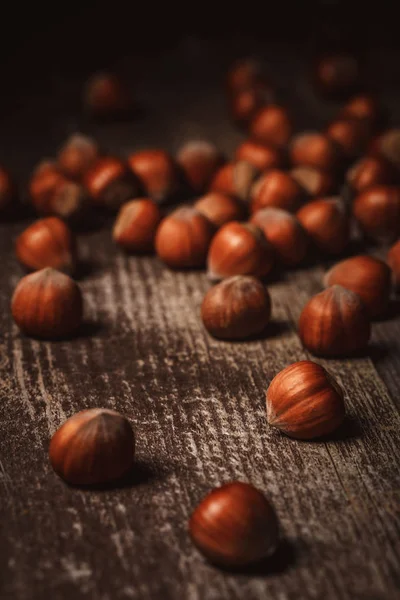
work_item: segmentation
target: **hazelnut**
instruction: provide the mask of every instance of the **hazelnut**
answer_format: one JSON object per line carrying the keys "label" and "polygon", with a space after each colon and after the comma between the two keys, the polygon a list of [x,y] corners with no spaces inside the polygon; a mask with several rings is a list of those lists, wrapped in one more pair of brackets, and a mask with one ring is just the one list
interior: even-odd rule
{"label": "hazelnut", "polygon": [[237,199],[231,196],[217,192],[209,192],[209,193],[198,199],[194,205],[195,208],[206,217],[218,228],[228,222],[241,219],[245,217],[245,209],[243,204]]}
{"label": "hazelnut", "polygon": [[15,188],[10,174],[5,168],[0,166],[0,213],[3,213],[9,209],[11,205],[15,195]]}
{"label": "hazelnut", "polygon": [[375,98],[366,94],[361,94],[353,97],[345,104],[339,115],[339,118],[344,118],[357,119],[368,122],[371,127],[374,128],[378,125],[382,117],[379,105]]}
{"label": "hazelnut", "polygon": [[392,281],[396,289],[400,289],[400,240],[398,240],[390,249],[388,253],[387,260],[392,272]]}
{"label": "hazelnut", "polygon": [[231,482],[211,491],[194,510],[189,522],[189,530],[192,541],[201,552],[211,563],[225,567],[243,567],[251,563],[257,562],[273,554],[278,544],[279,532],[279,526],[276,514],[271,504],[261,492],[249,484],[238,482]]}
{"label": "hazelnut", "polygon": [[279,208],[293,212],[297,210],[301,204],[304,194],[300,186],[290,174],[280,170],[274,169],[262,175],[254,184],[251,191],[251,210],[253,213],[264,208],[271,207]]}
{"label": "hazelnut", "polygon": [[327,136],[323,134],[315,132],[308,132],[297,135],[293,138],[290,144],[289,153],[293,165],[299,165],[311,167],[332,172],[336,170],[338,166],[340,158],[339,148],[335,142]]}
{"label": "hazelnut", "polygon": [[355,163],[348,171],[346,177],[347,182],[352,191],[358,194],[373,186],[383,184],[391,184],[394,180],[394,175],[392,166],[382,157],[365,156]]}
{"label": "hazelnut", "polygon": [[297,213],[297,217],[303,227],[308,234],[316,248],[328,254],[339,254],[344,251],[349,241],[350,235],[350,222],[344,206],[342,202],[338,197],[315,200],[302,207]]}
{"label": "hazelnut", "polygon": [[228,92],[234,93],[251,88],[254,88],[260,85],[266,85],[266,79],[263,67],[260,62],[254,59],[241,59],[234,63],[227,74],[226,85]]}
{"label": "hazelnut", "polygon": [[370,145],[369,153],[374,156],[380,156],[387,160],[397,171],[400,171],[400,128],[392,129],[386,131],[379,136],[373,139]]}
{"label": "hazelnut", "polygon": [[290,365],[278,373],[273,379],[266,393],[267,420],[270,425],[277,428],[288,436],[299,439],[313,439],[333,433],[343,421],[345,416],[345,408],[343,391],[331,375],[322,366],[310,361],[305,360]]}
{"label": "hazelnut", "polygon": [[391,275],[388,265],[382,261],[366,255],[362,255],[349,258],[340,262],[335,265],[325,274],[324,281],[325,286],[331,286],[337,284],[356,293],[362,300],[371,319],[383,314],[387,308],[389,300],[390,291]]}
{"label": "hazelnut", "polygon": [[143,150],[130,155],[128,158],[128,162],[131,169],[138,178],[147,194],[156,202],[161,204],[167,201],[177,192],[179,185],[177,165],[169,154],[163,150],[154,149],[156,150]]}
{"label": "hazelnut", "polygon": [[85,110],[93,116],[97,118],[102,118],[118,116],[128,111],[131,107],[131,101],[127,90],[121,80],[114,73],[96,73],[90,77],[85,86],[83,100]]}
{"label": "hazelnut", "polygon": [[216,234],[211,244],[208,255],[208,277],[214,280],[220,280],[235,275],[252,275],[258,277],[263,277],[269,273],[273,266],[274,258],[272,246],[267,241],[261,230],[253,224],[241,223],[234,221],[223,226]]}
{"label": "hazelnut", "polygon": [[379,242],[391,242],[397,238],[400,234],[400,188],[395,186],[383,185],[375,185],[361,192],[355,199],[353,206],[353,213],[358,223],[365,234],[369,237]]}
{"label": "hazelnut", "polygon": [[189,141],[179,149],[177,156],[177,163],[182,169],[186,180],[194,192],[201,193],[207,189],[214,174],[224,161],[222,156],[214,144],[201,140]]}
{"label": "hazelnut", "polygon": [[200,267],[205,264],[210,243],[215,231],[214,225],[202,214],[194,208],[190,207],[181,207],[174,211],[162,221],[156,233],[155,244],[157,254],[162,261],[172,268],[189,268]]}
{"label": "hazelnut", "polygon": [[281,167],[283,163],[282,154],[280,150],[272,146],[258,143],[251,140],[247,140],[237,147],[235,154],[236,160],[240,161],[242,160],[251,163],[254,167],[260,171]]}
{"label": "hazelnut", "polygon": [[89,203],[88,194],[84,187],[78,183],[66,178],[58,169],[55,164],[49,161],[44,161],[35,169],[30,182],[29,189],[32,203],[37,212],[42,215],[54,215],[69,221],[78,220],[86,211]]}
{"label": "hazelnut", "polygon": [[277,105],[269,105],[259,110],[250,123],[250,133],[253,138],[262,143],[269,144],[279,147],[285,146],[288,142],[292,134],[293,128],[288,112],[284,107]]}
{"label": "hazelnut", "polygon": [[57,164],[60,170],[68,177],[79,180],[96,160],[99,155],[99,150],[95,141],[88,137],[80,134],[71,135],[58,152],[57,160]]}
{"label": "hazelnut", "polygon": [[234,196],[245,202],[249,201],[250,192],[253,184],[260,171],[247,161],[237,161],[228,163],[219,169],[215,174],[210,185],[210,191],[215,192],[220,192],[224,194]]}
{"label": "hazelnut", "polygon": [[330,124],[326,130],[326,135],[336,143],[345,158],[350,161],[360,155],[365,147],[370,133],[370,129],[367,123],[361,120],[346,118],[340,118],[342,119],[337,119]]}
{"label": "hazelnut", "polygon": [[108,483],[119,478],[127,472],[133,464],[135,445],[135,436],[129,421],[117,411],[95,408],[81,411],[66,420],[53,436],[50,443],[49,453],[51,464],[55,472],[68,483],[76,485],[88,485]]}
{"label": "hazelnut", "polygon": [[79,287],[70,277],[52,268],[48,267],[27,275],[20,280],[13,294],[11,305],[12,315],[17,325],[26,335],[37,338],[50,339],[64,338],[73,334],[81,324],[83,309],[82,295]]}
{"label": "hazelnut", "polygon": [[209,290],[204,298],[201,309],[201,316],[205,327],[212,336],[225,340],[244,339],[262,333],[270,319],[271,309],[271,303],[270,296],[265,286],[256,277],[238,275],[226,279]]}
{"label": "hazelnut", "polygon": [[360,69],[358,61],[355,56],[345,52],[329,53],[320,57],[316,64],[314,77],[318,90],[325,96],[338,98],[346,96],[353,91],[359,82],[360,74]]}
{"label": "hazelnut", "polygon": [[126,251],[134,253],[146,253],[151,252],[154,248],[154,241],[156,233],[161,217],[160,211],[158,207],[152,200],[145,198],[139,198],[126,203],[121,207],[116,219],[113,230],[113,240]]}
{"label": "hazelnut", "polygon": [[232,95],[229,99],[229,110],[232,119],[238,126],[248,126],[254,117],[265,105],[270,104],[274,101],[274,93],[271,87],[267,86],[259,85],[249,88],[243,89]]}
{"label": "hazelnut", "polygon": [[85,184],[94,204],[100,207],[114,211],[118,210],[125,202],[139,196],[140,184],[138,180],[123,161],[114,157],[100,157],[85,174],[84,179]]}
{"label": "hazelnut", "polygon": [[367,311],[360,297],[354,292],[339,285],[333,285],[311,298],[302,311],[299,322],[299,334],[302,342],[306,349],[318,356],[333,357],[348,356],[366,348],[370,337],[371,329]]}
{"label": "hazelnut", "polygon": [[265,236],[272,246],[278,259],[285,265],[292,266],[299,264],[306,256],[308,245],[308,239],[306,233],[295,216],[289,212],[276,208],[266,208],[255,213],[251,218],[251,222],[262,230]]}
{"label": "hazelnut", "polygon": [[335,191],[336,184],[335,179],[331,173],[307,166],[299,166],[294,168],[289,172],[291,176],[301,187],[306,195],[312,198],[327,196]]}
{"label": "hazelnut", "polygon": [[57,217],[47,217],[39,220],[32,224],[19,235],[17,239],[15,248],[17,257],[20,263],[31,270],[39,270],[47,267],[51,267],[69,273],[74,271],[76,261],[75,250],[75,240],[73,234],[65,223]]}

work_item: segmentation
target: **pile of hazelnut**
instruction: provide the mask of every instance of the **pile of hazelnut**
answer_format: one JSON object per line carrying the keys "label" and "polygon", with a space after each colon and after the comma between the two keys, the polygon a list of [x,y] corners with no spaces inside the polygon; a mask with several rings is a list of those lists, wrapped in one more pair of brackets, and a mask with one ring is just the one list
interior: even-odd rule
{"label": "pile of hazelnut", "polygon": [[[130,254],[154,253],[171,269],[207,268],[209,279],[216,283],[208,290],[201,305],[201,319],[208,333],[221,340],[245,340],[264,333],[271,317],[271,298],[264,281],[274,269],[291,269],[313,255],[320,261],[337,256],[342,259],[325,273],[322,291],[306,302],[297,327],[304,348],[317,357],[348,357],[367,349],[373,320],[381,317],[387,310],[392,287],[400,286],[400,143],[400,129],[382,130],[383,112],[376,99],[365,93],[349,96],[334,120],[321,132],[295,133],[290,112],[276,101],[273,86],[257,62],[249,60],[236,63],[228,74],[226,88],[232,118],[247,131],[248,137],[236,150],[233,159],[227,162],[215,146],[208,141],[190,141],[181,147],[175,157],[160,149],[138,151],[123,159],[102,152],[94,140],[78,133],[62,146],[55,161],[42,162],[35,170],[28,186],[31,203],[41,217],[16,239],[17,259],[31,272],[18,283],[11,302],[12,315],[21,332],[36,338],[53,339],[71,336],[81,325],[83,312],[82,291],[72,278],[78,265],[74,229],[94,209],[117,213],[112,233],[115,244]],[[272,554],[278,542],[278,522],[274,510],[262,493],[247,483],[233,482],[211,492],[194,511],[190,521],[190,534],[197,547],[215,564],[239,567]],[[83,485],[108,482],[123,476],[132,466],[136,439],[128,419],[109,409],[89,409],[72,416],[52,437],[49,456],[54,470],[68,483]],[[325,368],[309,360],[290,365],[274,377],[266,393],[267,423],[294,438],[308,440],[334,433],[345,417],[344,393]],[[357,65],[351,56],[328,56],[316,66],[315,80],[325,95],[340,95],[355,88]],[[97,114],[125,109],[128,102],[117,79],[105,76],[93,79],[85,93],[86,103]],[[343,258],[354,234],[372,243],[391,244],[386,261],[366,254]],[[7,170],[0,168],[0,207],[4,213],[12,204],[16,189]],[[181,197],[196,199],[176,207]]]}

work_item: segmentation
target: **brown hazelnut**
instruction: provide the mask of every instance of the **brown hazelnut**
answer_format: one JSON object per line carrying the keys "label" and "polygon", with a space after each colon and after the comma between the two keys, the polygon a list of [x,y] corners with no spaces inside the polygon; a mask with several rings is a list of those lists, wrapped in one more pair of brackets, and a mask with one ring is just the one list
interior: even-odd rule
{"label": "brown hazelnut", "polygon": [[117,411],[95,408],[81,411],[66,420],[53,436],[50,443],[49,453],[51,464],[55,472],[68,483],[75,485],[90,485],[107,483],[119,478],[129,470],[133,463],[135,447],[135,436],[129,421]]}
{"label": "brown hazelnut", "polygon": [[291,169],[290,174],[295,181],[301,186],[307,196],[312,198],[323,197],[331,194],[335,191],[336,183],[335,179],[332,173],[311,167],[305,166],[299,166]]}
{"label": "brown hazelnut", "polygon": [[57,160],[57,164],[60,170],[69,178],[80,180],[85,173],[96,160],[99,155],[99,150],[95,141],[88,137],[80,134],[71,135],[58,152]]}
{"label": "brown hazelnut", "polygon": [[214,225],[202,214],[194,208],[190,207],[182,207],[175,210],[161,222],[157,231],[155,241],[156,252],[160,259],[170,267],[175,269],[200,267],[205,264],[208,250],[215,231]]}
{"label": "brown hazelnut", "polygon": [[383,157],[365,156],[358,161],[347,171],[346,180],[350,188],[353,192],[358,194],[373,186],[383,184],[389,184],[394,182],[394,175],[393,168]]}
{"label": "brown hazelnut", "polygon": [[94,204],[99,207],[114,211],[118,210],[125,202],[139,196],[140,188],[140,184],[138,180],[125,163],[125,162],[117,158],[108,156],[98,158],[88,171],[85,173],[84,182]]}
{"label": "brown hazelnut", "polygon": [[356,293],[362,300],[371,319],[383,314],[387,308],[389,301],[391,278],[391,273],[387,264],[380,260],[366,255],[362,255],[349,258],[340,262],[335,265],[325,274],[324,281],[325,286],[331,286],[337,284]]}
{"label": "brown hazelnut", "polygon": [[365,147],[370,134],[370,129],[368,123],[358,119],[343,118],[334,120],[327,128],[326,133],[327,136],[336,143],[346,160],[352,160],[361,154]]}
{"label": "brown hazelnut", "polygon": [[282,166],[283,162],[282,154],[280,150],[272,146],[258,143],[251,140],[247,140],[237,147],[235,154],[236,160],[240,161],[242,160],[251,163],[254,167],[260,171],[264,171],[268,169],[278,168]]}
{"label": "brown hazelnut", "polygon": [[268,557],[274,552],[277,546],[279,537],[279,528],[277,516],[272,506],[263,494],[251,485],[240,482],[231,482],[211,491],[201,502],[194,511],[189,522],[189,530],[192,541],[195,545],[210,562],[219,566],[240,568]]}
{"label": "brown hazelnut", "polygon": [[10,174],[4,167],[0,166],[0,213],[6,212],[10,207],[14,198],[15,194],[15,189],[14,184],[12,178]]}
{"label": "brown hazelnut", "polygon": [[353,91],[359,82],[360,74],[360,67],[358,61],[355,56],[345,52],[333,52],[320,57],[315,66],[315,71],[314,75],[316,85],[320,93],[328,97],[340,98],[346,96]]}
{"label": "brown hazelnut", "polygon": [[304,230],[295,216],[289,212],[276,208],[266,208],[255,213],[251,218],[251,222],[260,228],[274,249],[275,253],[278,258],[284,265],[293,266],[302,262],[306,255],[308,246],[308,239]]}
{"label": "brown hazelnut", "polygon": [[323,134],[315,132],[307,132],[298,135],[293,138],[290,144],[289,152],[291,161],[295,165],[309,166],[314,168],[332,172],[336,170],[339,164],[340,156],[339,148],[335,142],[327,136]]}
{"label": "brown hazelnut", "polygon": [[394,129],[389,129],[373,139],[369,148],[369,154],[376,156],[380,156],[387,160],[397,171],[400,171],[400,128],[396,128]]}
{"label": "brown hazelnut", "polygon": [[228,163],[218,170],[212,180],[209,189],[213,192],[219,192],[236,197],[246,203],[249,199],[252,186],[260,171],[247,161],[237,161]]}
{"label": "brown hazelnut", "polygon": [[302,207],[297,213],[297,217],[303,227],[308,234],[316,248],[328,254],[339,254],[344,251],[349,241],[350,235],[350,223],[344,205],[338,197],[315,200]]}
{"label": "brown hazelnut", "polygon": [[43,161],[35,170],[30,181],[29,188],[32,203],[38,213],[42,215],[54,215],[69,221],[77,220],[86,212],[89,203],[88,194],[84,187],[78,183],[70,180],[62,174],[54,163],[50,161]]}
{"label": "brown hazelnut", "polygon": [[74,271],[76,263],[75,238],[69,228],[63,221],[56,217],[49,217],[38,220],[22,232],[17,238],[15,247],[17,257],[20,263],[31,270],[39,270],[47,267],[51,267],[60,271],[71,273]]}
{"label": "brown hazelnut", "polygon": [[194,205],[197,210],[205,216],[218,228],[231,221],[240,220],[245,217],[245,209],[243,203],[231,196],[217,192],[209,192],[209,193],[198,199]]}
{"label": "brown hazelnut", "polygon": [[152,200],[145,198],[139,198],[126,203],[121,207],[116,219],[113,230],[113,240],[126,251],[134,253],[146,253],[151,252],[154,248],[154,242],[157,229],[161,218],[160,209]]}
{"label": "brown hazelnut", "polygon": [[361,192],[355,199],[353,206],[353,213],[358,223],[365,234],[369,237],[379,242],[393,242],[400,234],[400,188],[396,186],[382,185],[375,185]]}
{"label": "brown hazelnut", "polygon": [[205,327],[211,335],[217,338],[226,340],[243,339],[262,333],[270,319],[271,311],[271,300],[267,289],[257,278],[249,276],[237,275],[224,280],[210,289],[204,298],[201,308],[201,316]]}
{"label": "brown hazelnut", "polygon": [[194,192],[201,193],[207,189],[214,174],[224,161],[222,156],[214,144],[206,141],[198,140],[188,142],[181,147],[177,155],[177,163],[182,169],[186,180]]}
{"label": "brown hazelnut", "polygon": [[22,277],[15,290],[12,298],[11,307],[12,315],[19,328],[27,335],[35,338],[52,339],[62,338],[72,335],[82,322],[83,305],[82,296],[79,286],[68,276],[52,268],[45,268]]}
{"label": "brown hazelnut", "polygon": [[269,207],[281,208],[290,212],[296,211],[301,204],[304,195],[303,190],[290,174],[274,168],[261,176],[254,184],[251,191],[251,211],[254,213],[259,210]]}
{"label": "brown hazelnut", "polygon": [[131,107],[131,100],[128,92],[125,86],[119,78],[114,73],[97,73],[90,77],[85,86],[83,100],[85,110],[93,116],[97,118],[102,118],[118,116],[128,111]]}
{"label": "brown hazelnut", "polygon": [[398,240],[390,249],[388,253],[387,260],[388,263],[392,272],[392,281],[396,289],[400,289],[400,240]]}
{"label": "brown hazelnut", "polygon": [[312,439],[331,434],[341,425],[345,416],[345,408],[343,391],[331,375],[322,366],[310,361],[301,361],[290,365],[278,373],[273,379],[266,393],[267,420],[270,425],[277,428],[288,436],[299,439]]}
{"label": "brown hazelnut", "polygon": [[284,107],[277,105],[269,105],[259,110],[250,123],[250,133],[253,138],[262,143],[269,144],[279,147],[285,146],[288,142],[292,134],[293,128],[288,112]]}
{"label": "brown hazelnut", "polygon": [[368,122],[371,127],[374,128],[378,125],[381,120],[381,110],[376,99],[367,94],[361,94],[353,97],[345,104],[339,115],[339,118],[344,118],[357,119]]}
{"label": "brown hazelnut", "polygon": [[238,126],[247,126],[258,112],[266,105],[271,104],[274,100],[274,92],[270,86],[259,85],[249,88],[243,89],[232,95],[229,99],[229,110],[232,119]]}
{"label": "brown hazelnut", "polygon": [[241,59],[235,62],[231,67],[227,75],[226,82],[226,86],[229,93],[236,93],[244,89],[254,88],[260,85],[267,83],[263,67],[259,61],[250,58],[248,59]]}
{"label": "brown hazelnut", "polygon": [[160,204],[168,200],[177,192],[179,184],[177,165],[171,156],[163,150],[153,149],[155,150],[145,150],[133,153],[128,158],[128,162],[131,169],[141,182],[143,187],[147,194],[156,202]]}
{"label": "brown hazelnut", "polygon": [[252,275],[258,277],[264,277],[272,270],[274,259],[274,254],[271,246],[260,229],[253,224],[241,223],[234,221],[223,226],[216,234],[211,244],[208,255],[208,277],[213,280],[220,280],[235,275]]}
{"label": "brown hazelnut", "polygon": [[302,311],[299,322],[299,334],[304,347],[317,356],[336,357],[351,355],[366,348],[370,337],[371,329],[367,311],[360,297],[354,292],[339,285],[333,285],[311,298]]}

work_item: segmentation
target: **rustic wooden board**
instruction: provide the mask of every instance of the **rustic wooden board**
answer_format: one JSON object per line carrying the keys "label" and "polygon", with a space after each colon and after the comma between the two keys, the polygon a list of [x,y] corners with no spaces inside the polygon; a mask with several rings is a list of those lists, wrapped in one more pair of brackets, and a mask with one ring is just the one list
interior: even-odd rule
{"label": "rustic wooden board", "polygon": [[[398,371],[400,361],[399,320],[395,316],[374,326],[374,337],[369,354],[354,359],[319,361],[333,372],[345,390],[349,419],[335,439],[317,443],[296,442],[274,432],[266,425],[264,392],[273,376],[289,363],[308,357],[296,334],[296,321],[306,300],[320,288],[322,269],[317,267],[289,272],[269,285],[273,301],[273,321],[265,338],[245,343],[222,343],[208,337],[201,324],[198,309],[209,284],[202,272],[172,273],[153,258],[125,257],[113,247],[108,229],[81,235],[80,248],[86,271],[81,280],[86,306],[86,324],[81,334],[71,341],[48,343],[23,338],[9,316],[9,297],[22,272],[13,256],[12,243],[24,223],[1,225],[0,324],[0,415],[1,597],[14,599],[71,598],[122,599],[126,598],[253,599],[392,599],[400,596],[399,456]],[[228,55],[217,45],[204,47],[197,39],[189,39],[163,62],[149,59],[142,71],[152,69],[154,80],[140,91],[150,110],[139,123],[84,127],[115,151],[159,143],[174,150],[182,140],[199,135],[212,138],[228,153],[240,137],[227,122],[218,82]],[[189,541],[185,525],[192,509],[209,488],[235,478],[251,482],[265,491],[276,507],[282,524],[283,541],[277,555],[263,566],[238,574],[221,572],[205,562]],[[137,434],[137,465],[134,473],[115,489],[81,490],[67,486],[52,473],[47,454],[49,439],[58,426],[77,410],[97,406],[117,409],[131,419]],[[14,139],[8,159],[23,180],[38,157],[50,154],[65,134],[81,126],[65,107],[80,85],[69,83],[56,89],[52,131],[25,146],[23,141],[36,136],[48,118],[42,111],[34,122],[30,110],[17,115],[26,128],[23,135],[5,126],[4,147]],[[299,126],[320,125],[334,108],[319,107],[306,83],[300,78],[291,105],[304,107]],[[283,67],[279,70],[283,92],[300,58],[287,58],[281,50],[271,53],[271,62],[279,54]],[[166,81],[162,81],[166,63],[175,65]],[[189,76],[197,65],[196,79]]]}

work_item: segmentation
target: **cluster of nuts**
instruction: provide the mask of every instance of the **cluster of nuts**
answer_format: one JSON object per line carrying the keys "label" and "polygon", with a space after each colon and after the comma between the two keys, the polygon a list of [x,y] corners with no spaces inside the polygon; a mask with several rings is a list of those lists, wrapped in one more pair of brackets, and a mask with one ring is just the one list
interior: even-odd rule
{"label": "cluster of nuts", "polygon": [[[400,287],[400,214],[400,130],[381,131],[382,111],[376,100],[367,94],[352,95],[324,131],[294,134],[293,120],[287,109],[277,103],[274,87],[258,62],[246,60],[235,64],[227,76],[226,87],[232,119],[248,132],[248,137],[237,149],[229,162],[210,141],[189,141],[173,156],[161,149],[140,150],[123,159],[103,152],[94,140],[80,134],[73,135],[61,148],[55,160],[43,162],[34,170],[29,187],[30,201],[41,218],[21,233],[16,242],[16,257],[31,273],[22,278],[14,292],[10,309],[17,325],[26,335],[47,339],[66,338],[78,330],[83,318],[83,296],[73,277],[79,261],[73,228],[87,219],[88,211],[101,210],[116,213],[112,234],[115,243],[126,252],[140,254],[155,253],[171,269],[206,268],[213,283],[201,304],[201,319],[208,333],[221,340],[244,340],[264,333],[271,317],[271,298],[263,280],[274,270],[295,267],[313,253],[319,258],[340,256],[348,249],[355,224],[364,237],[377,243],[393,243],[386,262],[364,254],[342,259],[325,274],[322,291],[309,300],[301,313],[298,328],[303,347],[317,357],[350,356],[367,348],[371,330],[371,321],[385,314],[393,285]],[[212,562],[226,566],[242,566],[270,555],[278,543],[278,522],[274,510],[262,493],[246,483],[234,482],[212,491],[199,505],[190,519],[190,534],[195,544]],[[124,475],[132,466],[136,439],[129,421],[112,410],[93,409],[79,412],[63,424],[50,441],[50,460],[55,471],[69,483],[81,485],[109,482]],[[309,360],[289,365],[274,378],[266,394],[267,422],[292,438],[311,439],[333,433],[345,417],[344,395],[340,387],[323,367]],[[354,58],[344,54],[323,57],[315,67],[314,80],[324,95],[340,97],[356,88],[360,68]],[[96,117],[127,110],[131,105],[127,92],[115,77],[103,74],[89,80],[85,93],[85,105]],[[0,212],[5,213],[12,204],[16,189],[8,172],[0,167]],[[185,193],[195,201],[168,210]],[[340,193],[343,180],[352,199],[349,203]]]}

